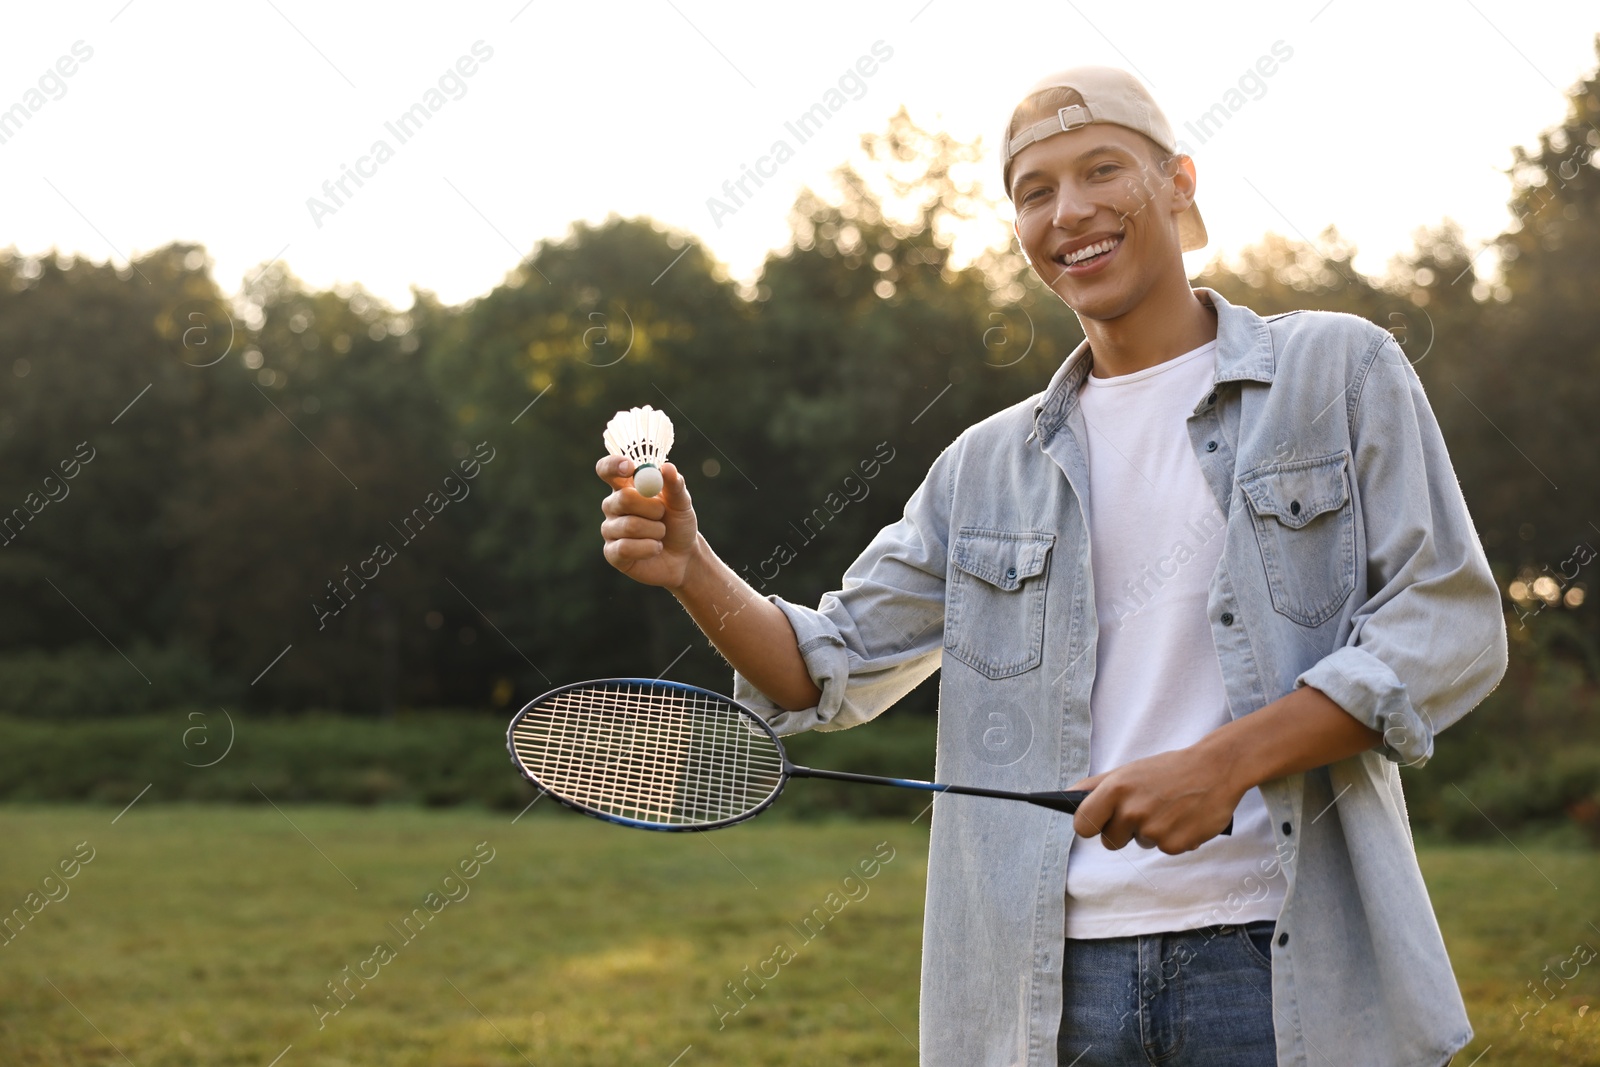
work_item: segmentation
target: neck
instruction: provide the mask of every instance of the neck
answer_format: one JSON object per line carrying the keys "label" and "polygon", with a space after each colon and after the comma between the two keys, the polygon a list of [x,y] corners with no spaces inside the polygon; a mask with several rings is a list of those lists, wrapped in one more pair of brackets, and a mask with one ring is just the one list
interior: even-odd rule
{"label": "neck", "polygon": [[1092,373],[1097,377],[1114,377],[1146,369],[1182,355],[1217,338],[1217,322],[1215,311],[1200,300],[1181,273],[1149,293],[1137,306],[1110,320],[1079,317],[1093,355]]}

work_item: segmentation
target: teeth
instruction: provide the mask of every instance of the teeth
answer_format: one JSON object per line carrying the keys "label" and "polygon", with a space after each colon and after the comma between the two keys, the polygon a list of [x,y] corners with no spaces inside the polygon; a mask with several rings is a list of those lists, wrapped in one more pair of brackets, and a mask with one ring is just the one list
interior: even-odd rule
{"label": "teeth", "polygon": [[1072,265],[1087,259],[1095,255],[1110,251],[1118,242],[1119,238],[1110,238],[1096,244],[1085,247],[1063,257],[1062,262],[1066,265]]}

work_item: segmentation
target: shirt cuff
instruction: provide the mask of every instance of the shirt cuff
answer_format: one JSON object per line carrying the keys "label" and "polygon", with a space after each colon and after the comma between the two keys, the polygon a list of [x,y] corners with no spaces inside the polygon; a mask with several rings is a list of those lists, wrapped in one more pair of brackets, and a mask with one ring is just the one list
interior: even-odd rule
{"label": "shirt cuff", "polygon": [[794,631],[808,674],[822,693],[818,705],[799,711],[788,711],[775,704],[736,670],[734,674],[733,699],[759,714],[780,736],[814,729],[842,729],[854,723],[833,722],[842,705],[850,672],[848,651],[837,627],[819,611],[790,603],[775,595],[768,595],[768,599],[785,613]]}
{"label": "shirt cuff", "polygon": [[1385,757],[1404,766],[1420,766],[1433,754],[1433,728],[1430,720],[1413,706],[1405,686],[1391,669],[1375,656],[1361,648],[1348,646],[1337,649],[1296,678],[1296,686],[1311,686],[1322,692],[1358,721],[1383,735],[1377,751]]}

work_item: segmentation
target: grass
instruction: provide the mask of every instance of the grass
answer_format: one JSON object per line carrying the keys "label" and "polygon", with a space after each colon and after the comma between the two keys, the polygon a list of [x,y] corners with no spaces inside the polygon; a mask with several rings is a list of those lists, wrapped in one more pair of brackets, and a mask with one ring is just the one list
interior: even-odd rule
{"label": "grass", "polygon": [[[927,820],[808,823],[764,821],[706,835],[648,835],[536,808],[527,815],[460,809],[153,805],[147,798],[116,819],[115,807],[0,806],[0,910],[18,906],[84,840],[95,856],[0,952],[0,1062],[9,1065],[235,1065],[309,1067],[357,1064],[444,1067],[651,1065],[879,1064],[913,1064]],[[1489,1048],[1479,1067],[1600,1065],[1600,958],[1581,969],[1537,1014],[1528,984],[1554,973],[1579,942],[1600,948],[1600,855],[1575,849],[1429,846],[1423,864],[1479,1036],[1456,1067]],[[736,1015],[725,984],[745,979],[746,967],[778,973]],[[494,856],[471,880],[445,881],[448,870],[475,853]],[[367,962],[368,983],[350,979],[344,1003],[327,989]],[[419,905],[427,917],[406,940],[392,928]],[[893,849],[893,857],[865,881],[858,864]],[[818,907],[828,922],[796,929]],[[380,940],[394,947],[387,963],[373,953]]]}
{"label": "grass", "polygon": [[[1452,845],[1419,849],[1421,865],[1477,1037],[1452,1067],[1464,1067],[1487,1049],[1479,1067],[1549,1067],[1597,1067],[1600,1063],[1600,854],[1590,849]],[[1574,958],[1578,945],[1589,949]]]}

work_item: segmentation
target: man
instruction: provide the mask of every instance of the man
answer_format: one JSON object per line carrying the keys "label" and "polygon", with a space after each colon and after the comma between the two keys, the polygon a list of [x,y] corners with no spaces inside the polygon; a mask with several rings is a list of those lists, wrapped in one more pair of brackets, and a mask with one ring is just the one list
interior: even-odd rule
{"label": "man", "polygon": [[1439,1067],[1472,1036],[1412,847],[1397,768],[1429,757],[1435,735],[1480,702],[1505,672],[1506,638],[1499,597],[1418,378],[1390,335],[1356,316],[1302,311],[1265,319],[1188,283],[1180,253],[1205,244],[1193,166],[1143,85],[1123,71],[1087,66],[1041,80],[1013,113],[1002,155],[1020,243],[1038,276],[1079,315],[1086,337],[1042,393],[970,427],[937,458],[899,521],[882,530],[816,610],[757,595],[699,537],[687,485],[670,463],[657,500],[631,490],[627,462],[603,458],[605,558],[636,580],[670,589],[735,668],[735,693],[785,733],[860,725],[941,667],[938,779],[1018,790],[1093,789],[1075,817],[1002,801],[939,797],[932,822],[922,978],[921,1062],[942,1067],[1063,1064],[1360,1065]]}

